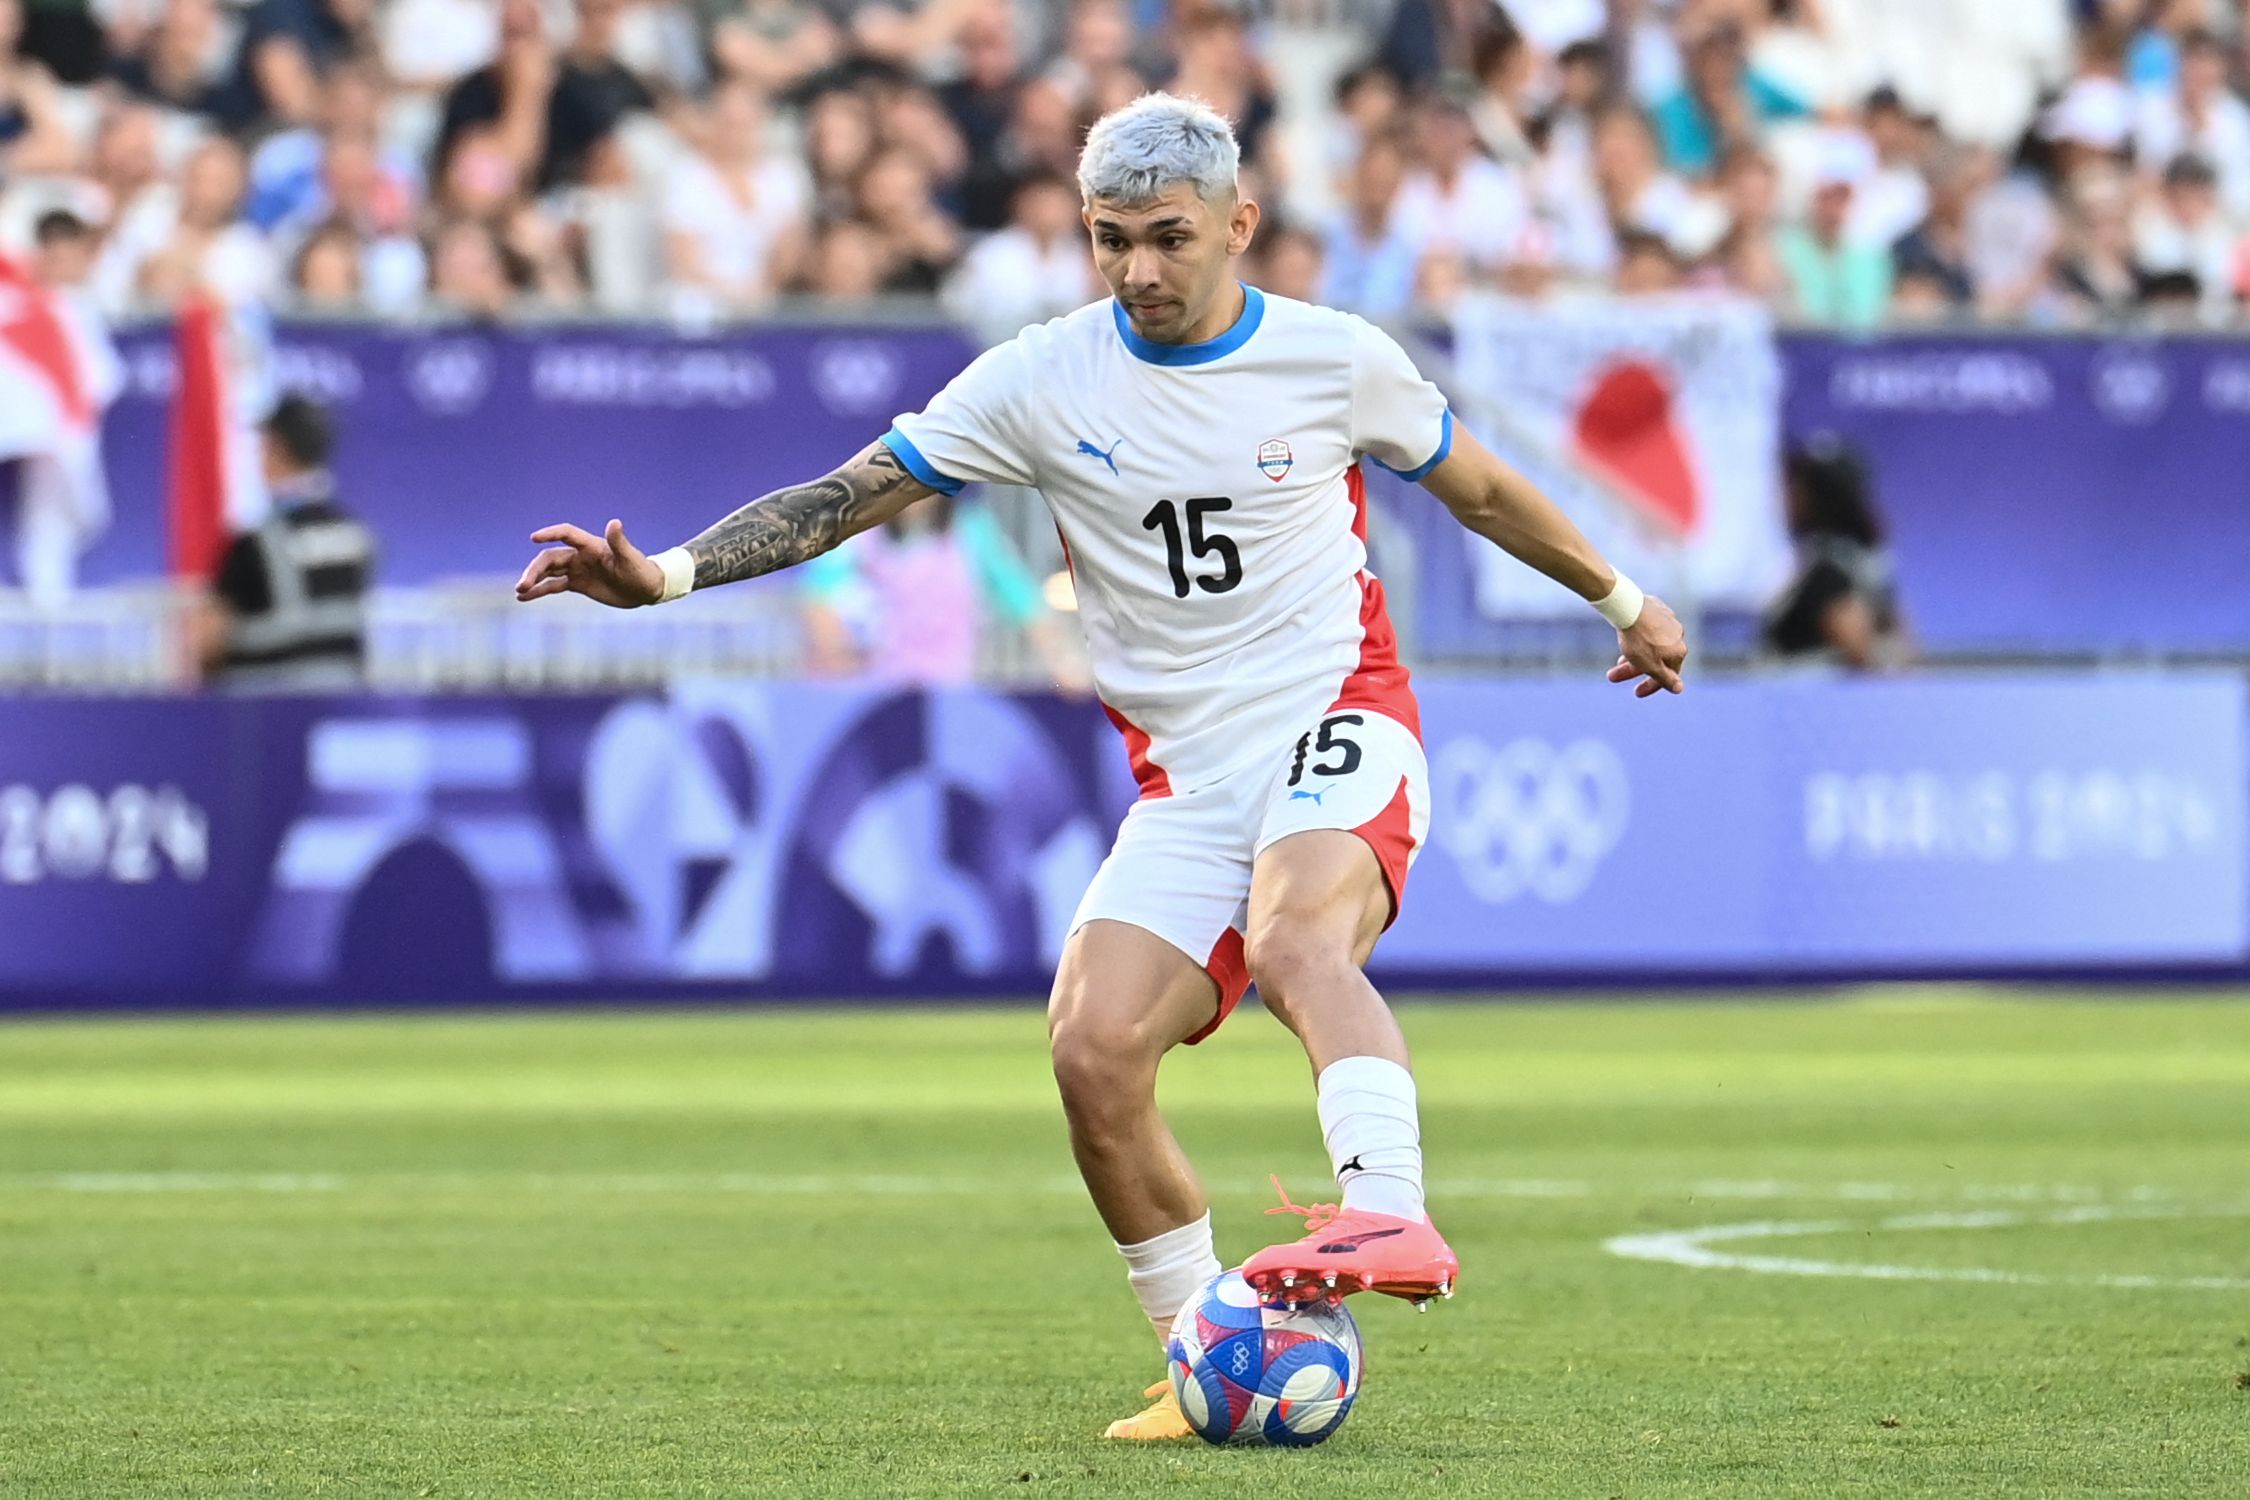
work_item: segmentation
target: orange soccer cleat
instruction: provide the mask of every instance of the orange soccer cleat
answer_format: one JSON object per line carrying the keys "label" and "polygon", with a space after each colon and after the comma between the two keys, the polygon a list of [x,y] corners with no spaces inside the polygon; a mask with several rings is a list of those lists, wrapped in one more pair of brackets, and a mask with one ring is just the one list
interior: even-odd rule
{"label": "orange soccer cleat", "polygon": [[1283,1204],[1267,1214],[1295,1213],[1306,1217],[1309,1233],[1295,1242],[1269,1247],[1247,1260],[1240,1274],[1262,1297],[1281,1302],[1336,1301],[1359,1291],[1376,1291],[1412,1300],[1419,1312],[1434,1298],[1451,1296],[1459,1274],[1458,1258],[1430,1223],[1388,1214],[1347,1210],[1331,1204],[1302,1206],[1291,1203],[1276,1177]]}
{"label": "orange soccer cleat", "polygon": [[1116,1420],[1107,1427],[1104,1436],[1110,1439],[1146,1441],[1160,1441],[1186,1438],[1194,1434],[1182,1410],[1168,1378],[1152,1385],[1143,1393],[1144,1397],[1155,1398],[1154,1403],[1136,1415]]}

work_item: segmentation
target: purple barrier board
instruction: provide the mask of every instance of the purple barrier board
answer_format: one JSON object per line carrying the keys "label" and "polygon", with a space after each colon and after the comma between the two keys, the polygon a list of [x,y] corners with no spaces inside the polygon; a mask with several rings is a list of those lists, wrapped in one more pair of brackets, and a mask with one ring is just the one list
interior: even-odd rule
{"label": "purple barrier board", "polygon": [[[0,719],[0,1007],[350,1005],[742,997],[1034,994],[1044,992],[1077,904],[1133,792],[1121,747],[1095,705],[1042,697],[785,684],[700,683],[659,695],[412,699],[12,701]],[[1433,794],[1432,830],[1375,971],[1391,983],[1482,986],[1528,977],[1625,980],[1708,975],[1865,975],[2240,966],[2250,959],[2250,707],[2242,680],[2214,675],[1709,684],[1677,702],[1637,703],[1604,685],[1431,681],[1423,691]]]}
{"label": "purple barrier board", "polygon": [[1405,914],[1379,955],[1396,972],[1698,973],[1907,974],[2236,962],[2250,952],[2249,700],[2239,679],[2213,675],[2106,678],[1964,676],[1877,680],[1809,678],[1707,682],[1673,702],[1644,703],[1585,684],[1428,681],[1421,686],[1434,789],[1431,840],[1415,869]]}
{"label": "purple barrier board", "polygon": [[1853,439],[1871,456],[1879,501],[1891,531],[1901,585],[1916,633],[1932,648],[1958,651],[2243,653],[2250,650],[2250,591],[2241,580],[2250,559],[2250,507],[2243,457],[2250,440],[2250,343],[2197,338],[2116,341],[2073,337],[1890,337],[1869,342],[1796,335],[1782,341],[1788,378],[1783,425],[1791,437],[1832,430]]}
{"label": "purple barrier board", "polygon": [[218,1004],[265,997],[321,1003],[486,1002],[542,996],[622,999],[660,993],[1019,992],[1041,988],[1131,785],[1113,730],[1083,703],[971,693],[930,695],[861,688],[681,688],[667,697],[24,701],[9,705],[0,750],[0,1003]]}
{"label": "purple barrier board", "polygon": [[[789,481],[825,472],[879,436],[898,412],[919,407],[974,356],[975,345],[947,330],[770,327],[749,335],[697,338],[633,328],[403,332],[294,323],[276,334],[274,383],[310,394],[333,408],[340,433],[335,465],[342,494],[374,524],[382,546],[381,577],[391,585],[515,573],[529,556],[528,532],[559,518],[597,525],[618,514],[651,546],[671,544],[755,496]],[[168,408],[177,373],[169,328],[150,327],[120,339],[129,383],[105,423],[105,454],[117,519],[84,559],[81,578],[93,585],[161,573]]]}

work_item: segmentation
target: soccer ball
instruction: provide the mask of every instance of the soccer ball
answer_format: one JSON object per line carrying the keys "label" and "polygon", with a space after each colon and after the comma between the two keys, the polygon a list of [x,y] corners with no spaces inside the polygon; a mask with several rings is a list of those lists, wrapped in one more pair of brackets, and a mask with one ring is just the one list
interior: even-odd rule
{"label": "soccer ball", "polygon": [[1183,1413],[1197,1434],[1212,1444],[1306,1447],[1322,1442],[1341,1427],[1359,1392],[1363,1351],[1357,1323],[1343,1306],[1316,1300],[1305,1304],[1264,1303],[1237,1271],[1227,1271],[1204,1285],[1176,1316],[1168,1346],[1170,1381]]}

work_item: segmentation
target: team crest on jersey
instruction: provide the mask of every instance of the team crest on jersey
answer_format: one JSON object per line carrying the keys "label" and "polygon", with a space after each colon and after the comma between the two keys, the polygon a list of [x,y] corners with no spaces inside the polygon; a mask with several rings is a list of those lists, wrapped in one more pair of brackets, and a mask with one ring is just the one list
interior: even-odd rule
{"label": "team crest on jersey", "polygon": [[1268,478],[1278,483],[1286,476],[1293,466],[1293,453],[1289,443],[1279,439],[1270,439],[1260,445],[1257,456],[1257,466]]}

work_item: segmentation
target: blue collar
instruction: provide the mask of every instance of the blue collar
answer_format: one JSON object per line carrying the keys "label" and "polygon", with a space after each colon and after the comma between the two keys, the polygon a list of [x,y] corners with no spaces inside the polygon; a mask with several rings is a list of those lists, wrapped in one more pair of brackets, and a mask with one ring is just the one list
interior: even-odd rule
{"label": "blue collar", "polygon": [[1261,323],[1265,305],[1262,293],[1255,287],[1244,285],[1244,305],[1241,313],[1231,328],[1214,338],[1200,343],[1184,344],[1161,343],[1149,340],[1136,333],[1122,304],[1113,300],[1113,315],[1121,340],[1135,357],[1147,363],[1175,367],[1201,365],[1221,358],[1239,348],[1251,338]]}

